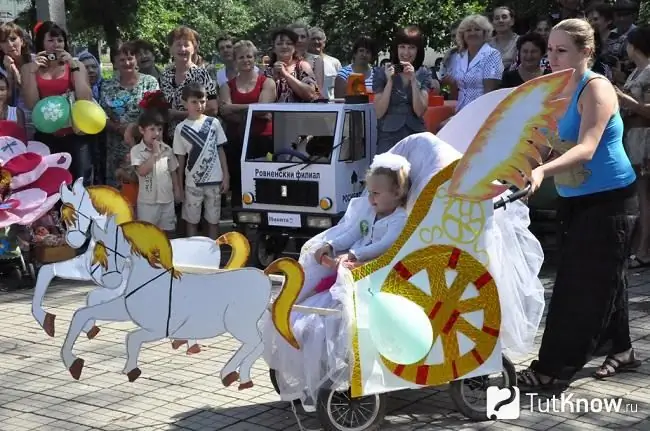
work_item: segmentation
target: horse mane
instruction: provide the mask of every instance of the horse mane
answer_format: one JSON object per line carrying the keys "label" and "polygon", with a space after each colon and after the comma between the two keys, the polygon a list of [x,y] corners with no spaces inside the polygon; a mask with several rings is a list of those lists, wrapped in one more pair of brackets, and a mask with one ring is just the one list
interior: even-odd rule
{"label": "horse mane", "polygon": [[147,260],[150,265],[155,268],[161,267],[171,272],[173,277],[177,279],[181,276],[180,272],[173,268],[173,260],[171,244],[166,234],[156,226],[150,223],[141,221],[132,221],[121,225],[124,238],[128,242],[131,247],[131,252],[136,255],[142,257]]}
{"label": "horse mane", "polygon": [[69,203],[65,203],[61,206],[60,213],[60,217],[65,226],[69,228],[74,225],[77,220],[77,214],[75,209],[73,205]]}
{"label": "horse mane", "polygon": [[107,250],[105,244],[101,241],[96,242],[92,252],[92,256],[91,265],[99,264],[105,271],[108,267],[108,263]]}
{"label": "horse mane", "polygon": [[133,211],[127,200],[116,189],[106,186],[99,185],[95,186],[90,186],[86,188],[92,204],[99,214],[106,216],[115,216],[116,224],[120,225],[134,220],[134,216]]}

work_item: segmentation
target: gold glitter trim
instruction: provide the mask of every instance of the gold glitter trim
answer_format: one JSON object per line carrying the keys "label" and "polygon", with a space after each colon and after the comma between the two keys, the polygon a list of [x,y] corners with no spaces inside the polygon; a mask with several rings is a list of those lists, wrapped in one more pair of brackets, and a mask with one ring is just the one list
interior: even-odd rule
{"label": "gold glitter trim", "polygon": [[[415,384],[429,386],[443,384],[467,374],[481,366],[492,354],[497,344],[501,320],[500,305],[497,287],[491,275],[481,263],[469,253],[449,245],[433,245],[413,252],[395,264],[383,284],[382,291],[402,296],[420,305],[430,318],[434,336],[434,341],[441,337],[444,360],[442,364],[425,365],[426,357],[417,363],[410,365],[396,364],[382,356],[382,362],[396,376]],[[427,272],[431,294],[427,295],[419,288],[408,281],[411,277],[423,270]],[[477,328],[464,318],[464,314],[483,310],[483,328]],[[474,348],[462,355],[459,353],[458,331],[476,344]],[[447,285],[446,270],[454,270],[457,274],[450,286]],[[474,295],[466,299],[460,299],[471,284],[474,288]]]}
{"label": "gold glitter trim", "polygon": [[353,323],[353,330],[351,360],[352,366],[350,383],[351,387],[351,397],[356,398],[363,396],[363,386],[361,365],[360,360],[359,339],[356,315],[356,307],[357,303],[356,296],[356,292],[353,292],[353,305],[355,312],[355,319]]}

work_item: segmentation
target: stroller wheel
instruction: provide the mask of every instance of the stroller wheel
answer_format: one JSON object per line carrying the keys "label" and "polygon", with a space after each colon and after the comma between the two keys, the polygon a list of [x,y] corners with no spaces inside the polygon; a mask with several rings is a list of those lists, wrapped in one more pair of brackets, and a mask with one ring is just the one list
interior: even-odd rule
{"label": "stroller wheel", "polygon": [[[277,373],[275,369],[269,369],[269,377],[275,391],[278,395],[280,395],[280,391],[279,386],[277,379]],[[299,403],[298,403],[294,400],[289,402],[295,406],[293,407],[297,407]]]}
{"label": "stroller wheel", "polygon": [[485,421],[490,419],[487,415],[486,401],[485,397],[489,386],[498,386],[499,388],[516,387],[516,373],[514,364],[504,355],[502,356],[503,366],[503,371],[499,374],[488,376],[480,376],[473,378],[464,379],[452,381],[449,388],[450,395],[458,411],[468,418],[474,421]]}
{"label": "stroller wheel", "polygon": [[337,391],[329,389],[321,389],[318,397],[317,410],[318,417],[321,425],[326,431],[372,431],[380,429],[386,413],[387,405],[387,398],[386,394],[378,394],[356,398],[352,398],[349,390],[345,391]]}
{"label": "stroller wheel", "polygon": [[274,369],[269,369],[269,377],[274,389],[279,396],[280,392],[279,386],[277,381],[276,370]]}

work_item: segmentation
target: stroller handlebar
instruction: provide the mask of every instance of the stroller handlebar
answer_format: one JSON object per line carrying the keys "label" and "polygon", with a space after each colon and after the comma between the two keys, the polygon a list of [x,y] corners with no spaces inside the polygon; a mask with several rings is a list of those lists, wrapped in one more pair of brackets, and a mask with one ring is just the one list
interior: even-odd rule
{"label": "stroller handlebar", "polygon": [[514,202],[523,198],[527,196],[532,188],[530,182],[526,187],[498,200],[494,204],[494,209],[496,210],[503,207],[504,209],[506,206],[506,204]]}

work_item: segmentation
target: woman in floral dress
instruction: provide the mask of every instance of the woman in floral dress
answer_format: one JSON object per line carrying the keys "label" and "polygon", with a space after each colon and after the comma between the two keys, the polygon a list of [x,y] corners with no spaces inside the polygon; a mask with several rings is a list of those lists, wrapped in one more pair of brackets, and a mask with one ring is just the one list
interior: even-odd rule
{"label": "woman in floral dress", "polygon": [[109,117],[107,130],[106,185],[118,186],[119,182],[115,175],[118,169],[125,164],[126,158],[130,151],[130,146],[125,140],[124,136],[129,125],[136,122],[140,113],[139,102],[143,99],[145,92],[159,90],[158,81],[150,75],[139,73],[137,67],[137,47],[131,43],[125,43],[120,48],[117,63],[119,73],[117,78],[103,82],[100,98],[100,103]]}

